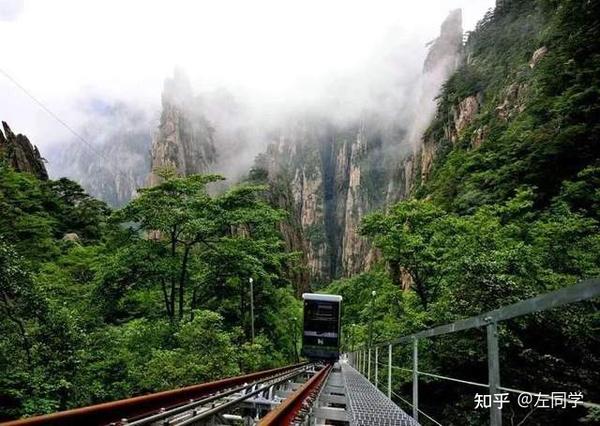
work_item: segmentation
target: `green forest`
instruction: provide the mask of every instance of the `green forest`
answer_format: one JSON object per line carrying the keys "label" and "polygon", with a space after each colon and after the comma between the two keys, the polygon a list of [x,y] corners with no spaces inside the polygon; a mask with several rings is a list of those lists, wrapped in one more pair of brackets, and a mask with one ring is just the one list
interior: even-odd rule
{"label": "green forest", "polygon": [[[347,346],[352,351],[368,342],[368,323],[373,318],[374,342],[383,342],[427,328],[478,314],[600,275],[600,38],[600,6],[599,2],[545,1],[513,1],[489,14],[469,36],[466,47],[469,60],[448,80],[439,96],[437,116],[425,135],[438,143],[438,157],[429,178],[417,187],[412,198],[383,211],[366,216],[360,232],[382,251],[383,264],[374,270],[329,284],[327,291],[345,297],[344,323]],[[506,322],[500,329],[501,381],[507,387],[545,392],[560,390],[581,391],[590,401],[600,398],[599,316],[597,303],[583,303]],[[484,330],[470,331],[423,341],[421,348],[422,371],[487,383],[487,365]],[[425,377],[421,386],[423,410],[434,418],[449,419],[452,424],[488,424],[487,410],[473,411],[474,387]],[[556,424],[595,423],[600,417],[596,410],[518,412],[516,406],[502,415],[514,425],[526,417],[526,424]],[[470,94],[484,99],[474,122],[453,142],[447,138],[452,107]],[[393,381],[405,399],[411,395],[411,374],[398,372]],[[397,349],[393,364],[410,368],[412,346]],[[515,83],[522,93],[507,103],[512,116],[504,118],[498,109]],[[549,51],[534,68],[529,65],[531,53],[542,45]],[[472,147],[477,128],[487,131],[481,146]]]}
{"label": "green forest", "polygon": [[[255,167],[244,182],[224,189],[219,174],[180,176],[168,168],[160,171],[161,184],[140,190],[134,199],[118,210],[88,195],[79,184],[68,179],[42,180],[14,169],[0,157],[0,420],[53,412],[158,391],[293,363],[299,359],[302,308],[294,280],[300,267],[300,253],[287,251],[279,226],[289,215],[271,200],[276,189],[265,180],[266,172]],[[418,182],[408,199],[364,216],[359,233],[377,249],[380,261],[366,272],[320,285],[312,290],[343,295],[343,349],[350,351],[380,342],[464,318],[600,276],[600,2],[576,0],[512,0],[488,13],[466,40],[464,60],[437,97],[437,114],[423,137],[436,145],[436,155],[431,171]],[[502,323],[500,327],[501,376],[505,386],[542,392],[581,391],[586,401],[600,401],[600,316],[597,302],[587,302]],[[473,330],[422,342],[420,360],[422,371],[487,383],[485,331]],[[473,410],[473,387],[423,377],[421,384],[422,410],[453,425],[487,425],[489,410]],[[529,412],[513,404],[504,414],[506,424],[595,424],[600,421],[600,411],[580,407],[574,410]],[[455,107],[468,96],[478,97],[481,105],[473,121],[453,139],[450,135]],[[394,392],[410,398],[412,375],[399,370],[394,372]],[[396,347],[393,364],[410,368],[411,347]],[[249,280],[254,282],[255,336],[251,336]],[[532,53],[543,46],[544,57],[532,65]]]}
{"label": "green forest", "polygon": [[[140,191],[139,196],[122,209],[111,211],[105,204],[86,195],[79,185],[66,179],[45,182],[25,173],[16,172],[4,162],[0,163],[0,276],[1,290],[0,385],[2,419],[49,412],[178,387],[293,362],[298,355],[293,341],[301,308],[284,273],[293,265],[294,254],[285,253],[275,226],[284,213],[263,202],[264,186],[239,185],[217,196],[210,195],[206,187],[222,178],[213,174],[180,178],[165,170],[163,184]],[[256,337],[252,342],[249,323],[248,278],[254,278]]]}

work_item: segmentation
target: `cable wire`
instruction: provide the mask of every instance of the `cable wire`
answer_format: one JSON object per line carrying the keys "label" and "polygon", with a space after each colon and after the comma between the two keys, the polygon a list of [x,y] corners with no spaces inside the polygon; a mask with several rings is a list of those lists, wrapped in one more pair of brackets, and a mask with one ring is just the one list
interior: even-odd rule
{"label": "cable wire", "polygon": [[26,95],[32,100],[43,110],[64,127],[80,141],[86,145],[95,155],[102,157],[106,161],[106,165],[113,164],[104,154],[99,151],[79,133],[76,131],[43,103],[39,100],[13,77],[4,70],[0,68],[0,74],[3,75]]}
{"label": "cable wire", "polygon": [[[417,411],[421,414],[422,414],[437,425],[439,426],[443,426],[443,425],[423,411],[417,407]],[[413,404],[412,404],[392,390],[391,393],[396,397],[404,402],[412,408],[413,408]],[[383,385],[380,381],[379,384],[380,385],[384,386]]]}

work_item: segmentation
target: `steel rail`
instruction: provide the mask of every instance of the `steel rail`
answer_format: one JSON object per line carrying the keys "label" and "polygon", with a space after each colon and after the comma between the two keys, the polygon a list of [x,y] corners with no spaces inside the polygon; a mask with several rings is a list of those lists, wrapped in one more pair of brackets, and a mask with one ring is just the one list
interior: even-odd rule
{"label": "steel rail", "polygon": [[291,424],[307,398],[324,383],[334,365],[328,364],[306,382],[274,409],[259,421],[258,426],[286,426]]}
{"label": "steel rail", "polygon": [[249,398],[258,394],[273,386],[280,384],[297,376],[305,372],[307,367],[300,367],[300,369],[295,370],[291,373],[284,373],[283,377],[276,379],[271,379],[272,383],[262,386],[257,389],[246,393],[237,398],[225,402],[206,411],[193,415],[189,418],[182,421],[171,423],[175,426],[186,426],[211,417],[218,414],[229,407],[234,406],[244,401]]}
{"label": "steel rail", "polygon": [[173,408],[218,391],[260,379],[303,366],[308,363],[301,363],[288,366],[267,370],[196,385],[115,401],[44,415],[1,423],[0,426],[36,426],[40,425],[49,426],[83,426],[117,424],[123,419],[130,419],[153,414],[163,409]]}
{"label": "steel rail", "polygon": [[[185,412],[207,404],[252,387],[267,382],[272,381],[285,376],[286,378],[290,375],[289,370],[266,378],[251,382],[220,392],[214,394],[174,408],[160,412],[156,414],[144,417],[138,420],[128,422],[127,426],[141,426]],[[305,371],[308,365],[302,365],[293,370],[292,377]]]}

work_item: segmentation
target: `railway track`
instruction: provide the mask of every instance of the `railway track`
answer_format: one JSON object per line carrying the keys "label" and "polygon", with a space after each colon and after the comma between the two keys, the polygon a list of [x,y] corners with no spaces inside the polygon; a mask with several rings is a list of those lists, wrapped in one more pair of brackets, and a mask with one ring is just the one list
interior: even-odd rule
{"label": "railway track", "polygon": [[325,382],[331,371],[333,364],[324,366],[301,386],[291,395],[283,401],[263,418],[259,421],[258,426],[285,425],[301,425],[309,413],[310,407],[317,396],[321,387]]}
{"label": "railway track", "polygon": [[331,365],[322,365],[307,363],[302,363],[289,366],[221,380],[174,390],[147,395],[41,416],[2,423],[2,426],[72,425],[133,426],[156,425],[169,426],[237,424],[244,425],[258,424],[262,426],[277,425],[300,424],[307,413],[307,408],[331,370]]}

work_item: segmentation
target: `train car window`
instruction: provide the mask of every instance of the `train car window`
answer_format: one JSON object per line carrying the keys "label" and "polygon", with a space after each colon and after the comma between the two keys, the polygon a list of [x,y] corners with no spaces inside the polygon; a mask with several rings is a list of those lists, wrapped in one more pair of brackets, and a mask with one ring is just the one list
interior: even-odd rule
{"label": "train car window", "polygon": [[322,302],[310,302],[305,304],[305,322],[304,329],[308,331],[315,331],[321,333],[328,332],[338,334],[338,323],[339,303]]}
{"label": "train car window", "polygon": [[326,304],[318,304],[317,307],[315,315],[316,320],[317,319],[326,319],[326,320],[330,319],[334,317],[333,315],[334,309],[332,305]]}

